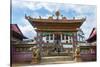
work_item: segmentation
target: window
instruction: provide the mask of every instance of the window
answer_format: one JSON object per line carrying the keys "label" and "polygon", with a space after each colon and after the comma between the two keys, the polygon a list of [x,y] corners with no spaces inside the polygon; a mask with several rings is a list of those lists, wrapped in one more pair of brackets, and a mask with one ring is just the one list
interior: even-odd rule
{"label": "window", "polygon": [[72,43],[72,37],[70,36],[68,36],[68,43]]}
{"label": "window", "polygon": [[68,36],[66,34],[66,40],[68,40]]}
{"label": "window", "polygon": [[67,35],[65,36],[66,40],[66,43],[69,43],[69,36]]}
{"label": "window", "polygon": [[62,34],[62,40],[64,40],[64,34]]}
{"label": "window", "polygon": [[49,40],[49,35],[47,35],[46,40]]}
{"label": "window", "polygon": [[59,34],[57,36],[57,40],[60,40],[61,38]]}
{"label": "window", "polygon": [[55,40],[57,40],[57,34],[55,34]]}
{"label": "window", "polygon": [[50,40],[53,40],[53,34],[50,34]]}

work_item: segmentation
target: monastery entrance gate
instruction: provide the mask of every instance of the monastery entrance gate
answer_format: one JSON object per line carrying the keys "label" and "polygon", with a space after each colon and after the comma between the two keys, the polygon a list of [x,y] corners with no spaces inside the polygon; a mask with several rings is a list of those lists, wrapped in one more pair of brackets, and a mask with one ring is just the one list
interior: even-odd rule
{"label": "monastery entrance gate", "polygon": [[[49,16],[47,19],[43,19],[40,15],[39,18],[33,18],[30,16],[26,16],[25,14],[25,17],[31,24],[35,29],[36,27],[35,31],[37,32],[37,38],[38,36],[36,43],[37,41],[37,45],[40,50],[40,53],[41,57],[52,56],[72,56],[72,58],[75,51],[77,43],[77,32],[80,27],[86,19],[87,18],[83,18],[77,19],[74,17],[71,19],[66,18],[66,17],[61,14],[60,15],[60,11],[56,11],[54,15],[53,16]],[[53,38],[50,38],[47,36],[44,37],[43,34],[44,33],[46,32],[53,33],[55,37],[54,36],[54,40],[49,40],[51,39]],[[59,34],[54,34],[54,32],[58,32],[57,33],[59,32],[64,33],[64,38],[62,33],[60,36]],[[70,33],[68,32],[72,33],[72,36],[67,36],[66,34]],[[64,47],[68,47],[66,49],[62,48]],[[49,43],[49,42],[53,42],[54,43]],[[64,43],[62,45],[61,41],[62,42]],[[42,41],[44,40],[45,42]],[[61,39],[62,37],[62,40]]]}

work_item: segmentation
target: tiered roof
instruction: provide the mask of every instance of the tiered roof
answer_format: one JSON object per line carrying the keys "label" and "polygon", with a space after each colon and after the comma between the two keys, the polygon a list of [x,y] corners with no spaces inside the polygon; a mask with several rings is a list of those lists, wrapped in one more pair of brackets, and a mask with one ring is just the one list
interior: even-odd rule
{"label": "tiered roof", "polygon": [[87,38],[87,42],[92,42],[96,41],[96,36],[97,36],[96,32],[96,28],[93,28],[91,33],[88,39]]}
{"label": "tiered roof", "polygon": [[[36,32],[37,31],[77,31],[77,27],[78,29],[83,23],[86,19],[87,18],[75,19],[75,17],[72,19],[68,19],[65,17],[59,14],[61,13],[58,11],[57,10],[55,14],[56,17],[55,20],[53,16],[55,15],[48,17],[48,19],[44,19],[39,16],[41,18],[35,19],[37,18],[33,18],[30,16],[26,16],[25,14],[25,18],[32,24],[32,26],[37,28]],[[61,17],[63,18],[58,18]]]}
{"label": "tiered roof", "polygon": [[10,28],[11,26],[11,35],[15,36],[19,38],[25,39],[28,38],[24,36],[19,28],[17,24],[11,24]]}

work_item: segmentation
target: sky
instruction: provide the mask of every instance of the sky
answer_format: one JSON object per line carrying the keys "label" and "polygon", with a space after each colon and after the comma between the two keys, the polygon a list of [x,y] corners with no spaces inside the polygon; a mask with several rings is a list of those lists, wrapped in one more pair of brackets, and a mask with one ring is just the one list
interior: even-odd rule
{"label": "sky", "polygon": [[25,36],[31,39],[35,38],[33,37],[36,36],[36,32],[35,31],[31,24],[25,19],[25,14],[34,18],[39,18],[39,16],[42,16],[42,18],[48,18],[48,17],[53,15],[55,12],[55,11],[59,10],[62,15],[69,19],[72,19],[73,17],[78,18],[86,18],[86,20],[82,25],[80,28],[82,29],[85,35],[85,39],[87,39],[89,36],[94,26],[95,28],[96,26],[97,20],[96,13],[97,11],[95,10],[97,10],[95,5],[85,5],[75,4],[59,3],[47,2],[31,1],[19,0],[21,1],[16,0],[12,0],[12,23],[14,24],[18,24],[19,27],[24,35]]}

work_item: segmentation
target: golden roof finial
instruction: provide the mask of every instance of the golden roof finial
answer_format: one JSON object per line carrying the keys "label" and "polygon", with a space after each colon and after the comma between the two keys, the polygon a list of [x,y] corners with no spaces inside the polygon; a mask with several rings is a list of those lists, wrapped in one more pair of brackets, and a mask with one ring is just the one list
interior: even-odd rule
{"label": "golden roof finial", "polygon": [[60,12],[58,9],[55,13],[55,15],[57,16],[57,20],[58,18],[59,20]]}

